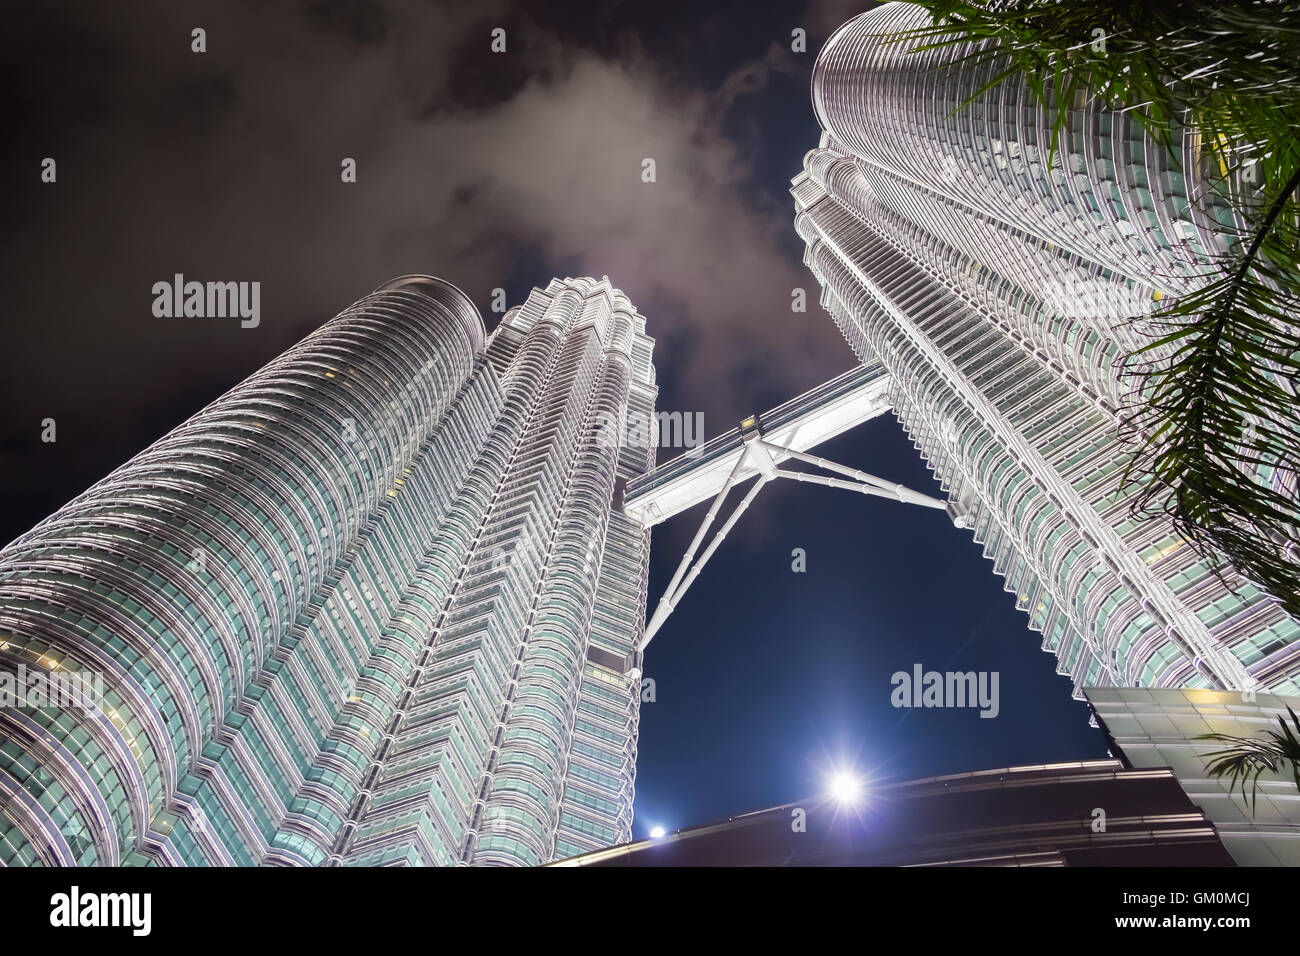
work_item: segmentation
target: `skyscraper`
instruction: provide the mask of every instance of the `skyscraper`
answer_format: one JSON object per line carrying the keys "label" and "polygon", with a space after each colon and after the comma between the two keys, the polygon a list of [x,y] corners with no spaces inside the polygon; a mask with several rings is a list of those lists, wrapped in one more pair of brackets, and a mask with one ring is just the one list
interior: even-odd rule
{"label": "skyscraper", "polygon": [[0,551],[0,664],[38,674],[103,673],[103,700],[87,707],[0,707],[0,861],[9,864],[535,864],[623,841],[630,835],[639,688],[624,666],[643,625],[649,534],[617,507],[625,482],[652,464],[653,448],[601,439],[610,422],[652,413],[656,390],[645,320],[607,279],[555,280],[508,313],[490,337],[468,297],[442,280],[412,275],[391,281],[348,309]]}
{"label": "skyscraper", "polygon": [[814,67],[812,101],[824,134],[792,184],[798,233],[806,242],[805,260],[823,287],[822,302],[862,361],[882,364],[889,373],[892,408],[947,492],[958,524],[969,526],[1077,692],[1086,686],[1266,688],[1285,695],[1300,692],[1300,626],[1252,584],[1231,575],[1221,582],[1165,519],[1132,515],[1133,488],[1120,489],[1126,454],[1119,442],[1119,414],[1127,395],[1115,363],[1143,342],[1147,330],[1124,320],[1189,289],[1212,265],[1231,214],[1208,199],[1199,176],[1200,151],[1195,131],[1180,131],[1184,162],[1173,163],[1135,119],[1092,102],[1069,102],[1067,129],[1054,156],[1049,149],[1051,125],[1023,82],[1009,81],[963,105],[993,77],[996,64],[961,62],[969,45],[913,53],[900,34],[930,22],[929,13],[910,3],[889,3],[856,17],[830,37]]}

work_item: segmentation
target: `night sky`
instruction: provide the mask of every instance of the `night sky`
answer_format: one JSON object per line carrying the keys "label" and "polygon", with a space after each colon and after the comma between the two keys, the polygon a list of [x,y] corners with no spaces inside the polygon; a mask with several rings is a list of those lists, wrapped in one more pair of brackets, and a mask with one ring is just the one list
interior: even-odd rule
{"label": "night sky", "polygon": [[[464,287],[492,326],[491,290],[503,287],[512,306],[554,276],[608,274],[644,314],[656,347],[660,410],[700,411],[711,436],[848,368],[854,357],[822,310],[795,231],[788,184],[819,135],[808,98],[810,67],[827,33],[866,3],[637,2],[452,4],[393,0],[133,2],[46,4],[9,12],[0,75],[6,94],[3,239],[2,512],[0,538],[8,541],[361,296],[395,275],[422,271]],[[853,766],[872,781],[1105,756],[1105,745],[972,540],[940,513],[826,488],[779,482],[766,488],[651,645],[645,665],[658,699],[642,706],[636,829],[688,826],[819,792],[831,766]],[[999,671],[1001,715],[989,721],[970,709],[894,710],[889,675],[918,663],[935,670]],[[160,319],[152,316],[152,285],[179,272],[194,280],[261,281],[261,325],[245,330],[236,319]],[[898,424],[888,415],[821,447],[817,453],[937,495],[938,489]],[[654,605],[702,516],[704,505],[654,530],[650,600]],[[809,312],[790,312],[792,288],[808,289]],[[207,53],[191,53],[192,28],[207,30]],[[342,158],[357,160],[357,183],[341,183]],[[40,442],[42,419],[57,420],[57,443]],[[790,52],[794,28],[807,30],[808,53]],[[57,182],[40,182],[43,158],[57,160]],[[490,52],[493,28],[506,29],[507,52]],[[641,182],[642,158],[656,159],[657,182]],[[807,572],[791,571],[792,548],[806,550]]]}

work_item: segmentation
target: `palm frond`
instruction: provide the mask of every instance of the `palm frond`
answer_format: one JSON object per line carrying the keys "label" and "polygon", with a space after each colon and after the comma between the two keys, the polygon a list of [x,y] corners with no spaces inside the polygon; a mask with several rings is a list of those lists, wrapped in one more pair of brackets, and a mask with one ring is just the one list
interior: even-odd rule
{"label": "palm frond", "polygon": [[1090,97],[1133,118],[1179,169],[1187,136],[1197,145],[1195,179],[1208,184],[1203,196],[1188,197],[1219,229],[1226,252],[1216,254],[1201,286],[1153,314],[1128,318],[1151,338],[1123,364],[1134,400],[1124,413],[1122,434],[1134,451],[1124,481],[1139,488],[1135,510],[1166,514],[1222,578],[1228,563],[1247,580],[1274,595],[1293,616],[1300,616],[1300,510],[1295,497],[1300,458],[1300,120],[1300,1],[1281,0],[918,0],[932,14],[930,24],[881,41],[907,44],[914,50],[953,50],[947,66],[982,70],[987,82],[958,111],[1005,82],[1023,82],[1052,131],[1047,162],[1052,163],[1073,106]]}
{"label": "palm frond", "polygon": [[1246,737],[1224,734],[1205,734],[1193,739],[1229,744],[1228,748],[1204,754],[1207,760],[1206,771],[1211,778],[1229,778],[1229,791],[1240,789],[1243,799],[1255,813],[1259,779],[1264,773],[1279,774],[1289,765],[1295,787],[1300,791],[1300,717],[1288,706],[1291,725],[1282,717],[1278,716],[1279,731],[1265,731],[1262,737]]}

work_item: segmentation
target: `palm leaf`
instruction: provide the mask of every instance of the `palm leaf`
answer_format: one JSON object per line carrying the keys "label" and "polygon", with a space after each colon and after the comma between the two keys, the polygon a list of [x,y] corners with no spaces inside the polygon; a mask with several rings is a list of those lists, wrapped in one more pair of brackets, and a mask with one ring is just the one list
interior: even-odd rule
{"label": "palm leaf", "polygon": [[[1134,400],[1123,412],[1124,434],[1133,451],[1123,479],[1138,486],[1135,509],[1168,515],[1224,581],[1227,565],[1280,600],[1291,615],[1300,617],[1300,517],[1293,490],[1300,471],[1300,430],[1296,425],[1300,388],[1300,134],[1300,2],[1285,0],[918,0],[931,13],[931,24],[882,40],[907,43],[915,50],[954,49],[948,68],[987,68],[990,77],[960,110],[1006,81],[1022,81],[1050,123],[1049,166],[1068,122],[1067,106],[1084,92],[1133,117],[1179,168],[1185,134],[1200,138],[1198,178],[1208,183],[1205,195],[1188,198],[1213,216],[1215,208],[1230,209],[1236,222],[1221,230],[1226,249],[1201,286],[1153,315],[1129,317],[1150,339],[1123,363]],[[1099,35],[1106,46],[1100,55],[1090,41]]]}
{"label": "palm leaf", "polygon": [[1211,778],[1229,778],[1229,792],[1239,788],[1244,801],[1249,803],[1253,815],[1255,811],[1259,778],[1266,772],[1273,774],[1280,773],[1289,765],[1295,786],[1300,792],[1300,719],[1289,705],[1287,709],[1291,719],[1290,727],[1282,716],[1278,716],[1279,731],[1265,731],[1262,737],[1246,737],[1223,734],[1202,734],[1194,739],[1230,744],[1228,748],[1204,754],[1207,760],[1206,771]]}

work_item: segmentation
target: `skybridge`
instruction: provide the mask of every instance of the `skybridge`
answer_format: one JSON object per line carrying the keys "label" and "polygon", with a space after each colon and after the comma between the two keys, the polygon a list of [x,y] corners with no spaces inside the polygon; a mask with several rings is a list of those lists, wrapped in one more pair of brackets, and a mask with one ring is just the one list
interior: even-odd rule
{"label": "skybridge", "polygon": [[[780,478],[831,487],[941,510],[947,507],[945,502],[855,469],[806,453],[812,448],[888,410],[889,377],[881,365],[861,365],[765,413],[747,417],[738,426],[628,482],[623,511],[649,528],[710,498],[712,504],[645,629],[634,659],[638,658],[737,521],[768,481]],[[757,479],[697,559],[699,549],[731,490],[751,479]],[[800,462],[822,472],[781,468],[787,462]]]}

